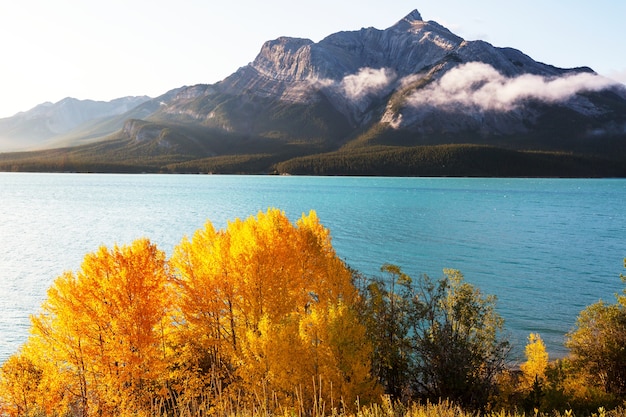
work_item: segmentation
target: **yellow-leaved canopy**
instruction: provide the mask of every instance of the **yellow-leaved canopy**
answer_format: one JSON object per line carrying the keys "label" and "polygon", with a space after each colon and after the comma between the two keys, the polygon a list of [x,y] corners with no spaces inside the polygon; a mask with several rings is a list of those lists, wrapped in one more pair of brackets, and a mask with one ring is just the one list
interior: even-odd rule
{"label": "yellow-leaved canopy", "polygon": [[210,222],[175,248],[170,264],[179,288],[180,326],[187,355],[182,357],[180,367],[195,372],[185,374],[196,377],[193,387],[204,389],[208,374],[217,375],[228,391],[239,398],[251,401],[271,394],[274,403],[283,406],[296,405],[310,407],[314,400],[341,401],[350,406],[358,397],[365,401],[379,393],[370,373],[371,346],[366,340],[364,327],[359,321],[353,307],[357,296],[350,269],[339,259],[332,246],[329,231],[321,225],[315,212],[304,215],[293,225],[280,210],[271,209],[254,217],[229,223],[224,231],[216,231]]}
{"label": "yellow-leaved canopy", "polygon": [[534,383],[540,384],[544,382],[546,378],[546,373],[549,363],[549,357],[544,343],[541,337],[538,333],[530,333],[525,350],[526,362],[525,362],[519,366],[523,376],[522,383],[524,389],[531,389]]}
{"label": "yellow-leaved canopy", "polygon": [[362,403],[379,396],[380,390],[370,373],[371,347],[357,313],[358,296],[349,268],[339,259],[332,246],[329,231],[321,225],[314,211],[292,224],[280,210],[271,209],[248,219],[231,221],[224,230],[216,230],[209,221],[189,239],[184,237],[169,259],[149,239],[140,239],[127,246],[103,247],[85,257],[80,270],[63,274],[54,281],[39,314],[33,317],[30,340],[0,368],[0,414],[12,416],[31,414],[97,416],[158,415],[186,410],[193,414],[223,407],[262,407],[268,411],[289,409],[310,410],[323,402],[329,406],[351,408],[358,398]]}
{"label": "yellow-leaved canopy", "polygon": [[155,388],[166,371],[164,329],[170,325],[167,319],[167,312],[171,304],[171,292],[164,253],[146,239],[140,239],[127,246],[115,246],[112,250],[102,247],[96,252],[86,255],[78,273],[68,272],[57,278],[48,293],[40,314],[32,318],[31,337],[23,352],[43,371],[39,387],[44,402],[38,406],[49,414],[62,414],[70,410],[81,415],[120,415],[130,409],[149,409]]}

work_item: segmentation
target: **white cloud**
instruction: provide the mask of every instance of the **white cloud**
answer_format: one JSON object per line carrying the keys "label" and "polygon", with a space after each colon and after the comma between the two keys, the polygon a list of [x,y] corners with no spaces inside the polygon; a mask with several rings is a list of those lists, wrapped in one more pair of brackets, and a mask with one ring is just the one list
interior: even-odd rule
{"label": "white cloud", "polygon": [[551,103],[564,101],[579,92],[586,91],[598,91],[616,84],[613,80],[590,73],[581,73],[552,78],[528,74],[515,77],[506,77],[486,63],[473,62],[458,66],[447,73],[440,79],[421,90],[417,91],[409,97],[408,103],[415,107],[427,106],[448,107],[454,107],[463,106],[491,110],[506,111],[514,109],[521,101],[528,99],[535,99]]}
{"label": "white cloud", "polygon": [[393,84],[396,80],[397,76],[393,70],[386,68],[375,69],[373,68],[365,67],[360,69],[357,73],[348,75],[339,80],[335,80],[328,78],[309,77],[306,81],[307,88],[320,89],[326,89],[333,92],[334,95],[341,96],[349,102],[358,107],[365,105],[369,101],[368,96],[380,94],[384,92],[389,92]]}
{"label": "white cloud", "polygon": [[309,76],[306,80],[307,84],[308,82],[309,87],[316,88],[326,88],[335,86],[336,82],[331,79],[327,78],[322,78]]}
{"label": "white cloud", "polygon": [[396,75],[392,70],[385,68],[376,69],[368,68],[361,68],[358,73],[344,77],[340,84],[341,89],[347,98],[357,101],[366,96],[372,94],[376,94],[386,89],[395,79]]}

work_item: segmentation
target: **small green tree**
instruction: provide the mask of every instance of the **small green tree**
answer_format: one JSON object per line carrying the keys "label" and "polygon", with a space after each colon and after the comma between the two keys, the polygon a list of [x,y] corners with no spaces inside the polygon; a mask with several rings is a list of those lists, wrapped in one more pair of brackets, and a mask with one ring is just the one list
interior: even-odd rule
{"label": "small green tree", "polygon": [[415,282],[396,266],[386,264],[381,270],[389,275],[388,280],[376,280],[363,291],[365,321],[368,325],[370,339],[374,346],[374,371],[389,395],[437,400],[450,399],[464,406],[478,409],[486,405],[496,386],[496,376],[503,370],[508,352],[508,342],[500,336],[504,322],[495,310],[495,297],[483,295],[480,291],[464,280],[462,274],[455,270],[444,270],[444,277],[436,282],[425,275]]}
{"label": "small green tree", "polygon": [[431,399],[447,398],[456,401],[465,406],[476,409],[481,408],[486,405],[496,389],[496,376],[504,369],[509,349],[508,339],[501,337],[504,322],[495,309],[496,297],[491,295],[484,296],[479,289],[464,281],[463,275],[457,270],[446,269],[444,278],[436,285],[427,285],[417,297],[425,314],[414,323],[413,332],[414,344],[418,352],[415,384],[419,392]]}
{"label": "small green tree", "polygon": [[626,333],[626,308],[620,304],[606,304],[601,301],[588,307],[581,312],[577,320],[576,329],[568,334],[566,345],[574,356],[574,363],[577,368],[586,371],[589,379],[604,388],[607,393],[626,395]]}
{"label": "small green tree", "polygon": [[[623,295],[617,295],[617,304],[607,304],[601,301],[589,306],[582,311],[577,319],[576,328],[567,335],[566,345],[574,356],[574,363],[578,369],[586,371],[589,379],[604,388],[607,393],[622,396],[626,395],[626,289]],[[626,277],[621,273],[620,278],[626,282]]]}
{"label": "small green tree", "polygon": [[410,391],[409,380],[414,367],[412,350],[412,343],[410,338],[411,324],[415,315],[413,299],[413,282],[411,278],[400,270],[398,266],[386,264],[380,270],[385,273],[384,278],[375,279],[362,286],[363,300],[361,313],[367,328],[367,338],[373,342],[372,372],[377,377],[387,394],[395,400],[403,400]]}

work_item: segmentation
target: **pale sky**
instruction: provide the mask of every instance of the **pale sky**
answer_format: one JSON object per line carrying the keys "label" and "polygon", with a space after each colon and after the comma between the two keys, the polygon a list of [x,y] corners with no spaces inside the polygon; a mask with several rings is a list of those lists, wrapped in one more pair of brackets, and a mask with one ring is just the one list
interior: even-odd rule
{"label": "pale sky", "polygon": [[66,97],[107,101],[115,98],[132,95],[158,96],[174,88],[201,83],[216,83],[253,60],[264,42],[282,36],[309,38],[316,42],[333,33],[343,30],[357,30],[363,27],[387,28],[416,8],[425,20],[435,20],[466,40],[482,39],[498,47],[515,47],[536,60],[560,67],[588,66],[601,74],[626,84],[626,0],[532,0],[518,1],[486,0],[375,0],[318,0],[311,2],[279,0],[252,1],[170,0],[0,0],[0,117],[8,117],[47,101],[56,102]]}

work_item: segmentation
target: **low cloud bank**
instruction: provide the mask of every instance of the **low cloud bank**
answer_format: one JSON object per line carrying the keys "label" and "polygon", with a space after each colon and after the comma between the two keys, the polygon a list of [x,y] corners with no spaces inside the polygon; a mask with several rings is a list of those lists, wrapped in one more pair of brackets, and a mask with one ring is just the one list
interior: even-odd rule
{"label": "low cloud bank", "polygon": [[366,96],[372,94],[377,94],[384,90],[395,80],[396,76],[392,70],[385,68],[376,69],[370,68],[361,68],[358,73],[344,77],[340,84],[341,89],[347,98],[357,101]]}
{"label": "low cloud bank", "polygon": [[506,77],[488,64],[477,62],[473,62],[458,66],[447,73],[439,80],[416,92],[409,97],[408,104],[414,107],[428,106],[445,107],[454,107],[463,106],[488,110],[507,111],[512,110],[525,99],[535,99],[551,103],[565,101],[577,93],[585,91],[599,91],[617,85],[613,80],[589,73],[581,73],[552,78],[528,74],[515,77]]}
{"label": "low cloud bank", "polygon": [[373,68],[365,67],[360,69],[357,73],[348,75],[339,81],[325,78],[309,78],[308,81],[309,86],[315,88],[330,88],[338,92],[350,101],[357,102],[370,95],[376,95],[388,89],[396,79],[397,77],[393,70],[386,68],[375,69]]}

